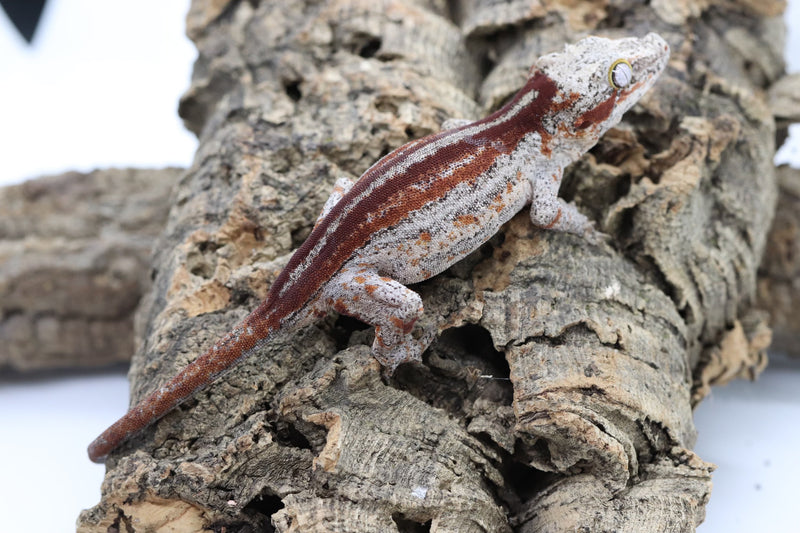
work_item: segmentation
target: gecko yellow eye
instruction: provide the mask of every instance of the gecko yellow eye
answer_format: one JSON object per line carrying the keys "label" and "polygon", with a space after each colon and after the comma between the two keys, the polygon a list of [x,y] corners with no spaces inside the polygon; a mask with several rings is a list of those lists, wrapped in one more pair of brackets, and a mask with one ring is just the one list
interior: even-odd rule
{"label": "gecko yellow eye", "polygon": [[629,85],[632,81],[633,73],[631,64],[626,59],[618,59],[613,62],[608,71],[608,80],[610,85],[615,89],[620,89]]}

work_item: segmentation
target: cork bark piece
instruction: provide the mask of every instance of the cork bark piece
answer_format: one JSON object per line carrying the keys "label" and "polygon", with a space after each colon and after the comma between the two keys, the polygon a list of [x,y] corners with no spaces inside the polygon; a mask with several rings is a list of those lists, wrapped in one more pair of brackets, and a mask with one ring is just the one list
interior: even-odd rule
{"label": "cork bark piece", "polygon": [[[657,31],[669,41],[674,56],[657,86],[587,156],[569,169],[561,190],[610,237],[606,243],[591,246],[577,236],[533,230],[525,211],[504,226],[492,240],[446,272],[414,287],[426,306],[419,328],[439,333],[420,365],[405,365],[387,382],[369,352],[373,332],[354,320],[333,316],[272,344],[110,455],[102,500],[78,519],[80,532],[135,529],[141,514],[156,505],[201,521],[193,530],[356,531],[692,531],[703,519],[713,467],[691,453],[695,437],[691,409],[713,377],[757,371],[763,361],[764,323],[754,311],[756,273],[776,201],[773,118],[761,91],[778,78],[774,36],[762,32],[775,21],[735,3],[681,2],[692,7],[673,22],[652,2],[542,2],[527,12],[510,5],[498,21],[484,15],[498,2],[331,1],[325,2],[194,2],[190,31],[200,52],[192,85],[180,104],[183,118],[201,140],[196,162],[179,188],[155,257],[156,280],[139,311],[142,339],[131,369],[133,402],[163,383],[256,306],[292,252],[308,234],[336,178],[358,176],[381,155],[409,140],[437,130],[445,118],[476,118],[496,107],[518,87],[533,59],[589,32],[618,36]],[[744,56],[731,43],[732,30],[763,46],[758,55]]]}
{"label": "cork bark piece", "polygon": [[798,252],[800,245],[800,220],[798,216],[798,203],[800,203],[800,170],[785,166],[777,169],[779,189],[779,197],[775,219],[769,234],[767,246],[759,272],[758,287],[758,302],[761,307],[769,311],[774,334],[774,348],[795,356],[800,355],[797,339],[800,334],[800,323],[796,311],[800,295],[797,281],[800,277],[800,256]]}
{"label": "cork bark piece", "polygon": [[129,360],[134,350],[134,313],[139,299],[149,286],[149,258],[154,240],[166,222],[171,190],[182,173],[181,169],[107,169],[84,174],[74,172],[32,180],[0,189],[0,315],[0,367],[23,371],[105,365]]}

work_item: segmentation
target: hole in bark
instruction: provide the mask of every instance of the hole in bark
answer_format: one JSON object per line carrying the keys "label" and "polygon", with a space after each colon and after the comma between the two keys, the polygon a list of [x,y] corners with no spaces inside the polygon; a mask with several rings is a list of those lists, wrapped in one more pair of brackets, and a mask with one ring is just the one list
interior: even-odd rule
{"label": "hole in bark", "polygon": [[[335,341],[338,350],[345,350],[350,344],[352,335],[357,332],[368,330],[371,326],[355,318],[340,314],[336,319],[331,329],[331,333]],[[354,342],[359,339],[353,339]]]}
{"label": "hole in bark", "polygon": [[301,81],[295,80],[293,81],[288,81],[284,82],[284,88],[285,92],[290,99],[295,102],[299,101],[302,97],[302,93],[299,87]]}
{"label": "hole in bark", "polygon": [[313,228],[314,227],[304,225],[291,231],[291,236],[292,248],[295,249],[299,247],[303,244],[310,234]]}
{"label": "hole in bark", "polygon": [[355,318],[345,315],[339,315],[335,323],[335,327],[344,329],[348,331],[357,331],[367,329],[371,326]]}
{"label": "hole in bark", "polygon": [[382,45],[382,41],[380,37],[362,34],[358,36],[360,42],[358,43],[357,52],[359,56],[366,58],[374,57]]}
{"label": "hole in bark", "polygon": [[246,304],[250,300],[251,294],[249,291],[237,288],[234,288],[231,293],[230,299],[232,304],[239,306]]}
{"label": "hole in bark", "polygon": [[603,20],[598,21],[596,16],[591,15],[584,18],[584,22],[592,25],[589,27],[605,28],[620,28],[624,27],[629,11],[624,10],[617,8],[609,7]]}
{"label": "hole in bark", "polygon": [[[561,477],[560,475],[539,470],[529,465],[527,457],[538,456],[537,459],[546,462],[550,455],[545,441],[539,440],[533,447],[526,450],[519,450],[521,442],[517,439],[515,457],[507,456],[503,464],[503,475],[509,487],[517,496],[522,503],[535,497],[540,492]],[[535,452],[531,453],[535,447]]]}
{"label": "hole in bark", "polygon": [[389,154],[393,149],[393,148],[388,146],[384,146],[381,150],[381,151],[377,159],[379,160],[380,159]]}
{"label": "hole in bark", "polygon": [[245,506],[244,509],[257,513],[266,517],[270,517],[275,513],[284,508],[284,505],[281,498],[276,495],[267,493],[262,493]]}
{"label": "hole in bark", "polygon": [[490,334],[485,328],[472,324],[447,329],[442,333],[440,342],[451,347],[454,354],[467,359],[466,363],[470,363],[484,370],[490,370],[495,377],[507,378],[510,372],[507,362],[501,353],[495,350]]}
{"label": "hole in bark", "polygon": [[430,405],[446,411],[456,417],[472,418],[478,413],[471,407],[478,401],[482,407],[478,411],[494,409],[489,405],[504,406],[511,405],[513,398],[513,387],[508,378],[509,368],[503,354],[494,350],[490,334],[483,328],[474,324],[446,330],[423,355],[423,365],[403,365],[398,368],[393,379],[394,385]]}
{"label": "hole in bark", "polygon": [[[379,97],[374,101],[374,106],[377,110],[381,112],[386,113],[397,116],[399,112],[396,102],[389,98]],[[382,157],[391,150],[385,148],[386,152],[381,154],[381,158]]]}
{"label": "hole in bark", "polygon": [[402,533],[423,533],[430,532],[432,523],[431,520],[421,523],[408,518],[402,513],[392,513],[392,519],[395,523],[399,532]]}
{"label": "hole in bark", "polygon": [[212,241],[204,241],[196,244],[195,250],[191,250],[187,253],[186,262],[187,267],[191,274],[201,277],[205,279],[210,279],[213,275],[216,264],[216,259],[215,252],[222,246],[217,243]]}
{"label": "hole in bark", "polygon": [[641,244],[633,239],[634,219],[634,209],[625,209],[620,216],[617,232],[618,237],[622,242],[633,243],[627,247],[629,257],[636,257],[641,251]]}
{"label": "hole in bark", "polygon": [[497,61],[488,54],[484,54],[479,57],[478,69],[481,79],[486,78],[490,74],[497,64]]}
{"label": "hole in bark", "polygon": [[124,514],[121,510],[117,517],[108,529],[109,533],[136,533],[130,521]]}
{"label": "hole in bark", "polygon": [[305,436],[291,424],[280,424],[276,429],[276,441],[282,444],[296,448],[312,450],[311,444]]}
{"label": "hole in bark", "polygon": [[446,0],[446,7],[447,11],[445,16],[452,22],[458,26],[460,26],[463,19],[463,10],[460,2],[453,0]]}
{"label": "hole in bark", "polygon": [[631,181],[628,179],[619,179],[615,184],[615,198],[622,198],[630,193],[631,187]]}

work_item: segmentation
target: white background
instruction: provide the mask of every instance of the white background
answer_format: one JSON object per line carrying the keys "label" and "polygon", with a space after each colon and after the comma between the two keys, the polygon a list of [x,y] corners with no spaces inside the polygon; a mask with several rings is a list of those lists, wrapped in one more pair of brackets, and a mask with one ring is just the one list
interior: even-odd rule
{"label": "white background", "polygon": [[[32,47],[25,46],[0,12],[0,184],[17,182],[44,174],[116,166],[155,167],[189,165],[196,145],[195,138],[184,130],[176,112],[178,99],[188,85],[195,50],[183,33],[188,0],[120,2],[101,0],[49,0]],[[73,531],[79,510],[97,504],[104,467],[90,463],[85,454],[86,444],[127,409],[127,382],[123,371],[29,378],[0,377],[0,530],[49,533]],[[739,382],[714,390],[695,413],[699,434],[696,451],[704,460],[718,464],[706,522],[699,529],[700,533],[769,531],[775,533],[800,533],[796,486],[800,468],[796,445],[800,440],[800,364],[778,357],[757,383]],[[781,150],[777,160],[800,166],[800,126],[793,129],[794,144]],[[800,71],[800,30],[789,35],[787,50],[790,71]],[[790,29],[800,29],[800,0],[791,0],[788,18]],[[41,497],[47,498],[46,512],[42,512]]]}

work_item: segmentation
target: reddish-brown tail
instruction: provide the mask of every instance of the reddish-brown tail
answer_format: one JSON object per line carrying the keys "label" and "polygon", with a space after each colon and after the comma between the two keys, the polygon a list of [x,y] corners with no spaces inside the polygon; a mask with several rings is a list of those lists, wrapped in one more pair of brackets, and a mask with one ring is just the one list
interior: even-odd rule
{"label": "reddish-brown tail", "polygon": [[249,355],[257,345],[265,342],[278,330],[276,321],[264,318],[264,309],[257,309],[238,326],[164,385],[133,407],[120,419],[107,429],[88,446],[88,456],[93,462],[102,463],[112,450],[142,429],[153,423],[194,393],[210,383],[223,372],[233,367],[237,361]]}

